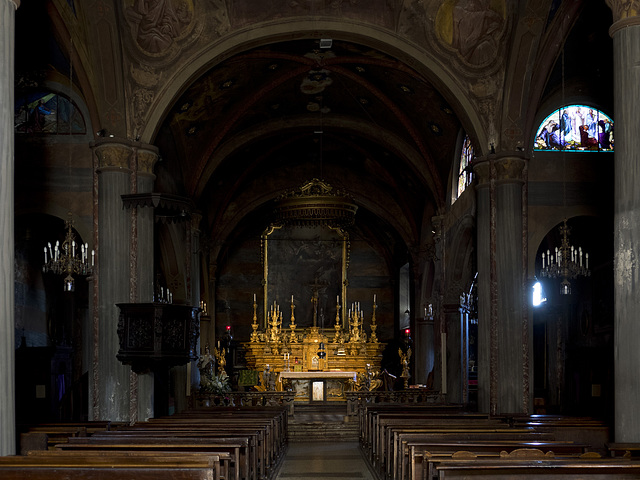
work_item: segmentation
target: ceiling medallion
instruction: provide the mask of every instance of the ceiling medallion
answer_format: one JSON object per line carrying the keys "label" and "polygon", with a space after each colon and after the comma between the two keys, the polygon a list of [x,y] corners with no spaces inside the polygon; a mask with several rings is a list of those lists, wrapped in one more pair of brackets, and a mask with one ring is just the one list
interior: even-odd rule
{"label": "ceiling medallion", "polygon": [[357,208],[350,195],[345,192],[334,190],[331,185],[321,180],[314,178],[295,190],[288,191],[278,198],[275,212],[278,220],[284,224],[298,226],[317,226],[322,225],[334,227],[345,227],[353,224]]}

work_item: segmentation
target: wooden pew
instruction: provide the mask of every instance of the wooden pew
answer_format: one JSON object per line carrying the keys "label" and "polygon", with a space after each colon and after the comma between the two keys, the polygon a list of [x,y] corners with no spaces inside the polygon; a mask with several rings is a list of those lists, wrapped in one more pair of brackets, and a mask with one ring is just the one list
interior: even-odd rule
{"label": "wooden pew", "polygon": [[413,480],[422,479],[427,476],[426,469],[430,468],[429,463],[430,458],[449,458],[461,452],[468,455],[475,455],[479,457],[497,457],[503,452],[511,452],[524,449],[535,449],[545,454],[551,452],[557,456],[579,456],[585,454],[587,445],[569,442],[549,441],[534,441],[506,440],[502,441],[490,440],[478,440],[473,442],[465,441],[454,441],[438,443],[409,442],[409,463],[408,472],[403,472],[403,478],[408,478]]}
{"label": "wooden pew", "polygon": [[422,472],[418,472],[414,478],[422,480],[436,480],[438,477],[437,466],[455,463],[468,463],[499,460],[506,461],[545,461],[562,462],[570,460],[573,461],[579,460],[589,462],[596,462],[603,459],[597,452],[577,453],[560,455],[550,450],[544,451],[538,448],[523,447],[507,451],[495,451],[479,453],[475,451],[458,451],[451,453],[437,452],[439,453],[427,452]]}
{"label": "wooden pew", "polygon": [[598,461],[587,461],[580,459],[554,460],[513,460],[509,461],[501,460],[478,460],[470,463],[460,462],[453,462],[437,466],[438,480],[525,480],[529,479],[560,480],[627,480],[640,478],[640,462],[609,461],[615,459],[602,459]]}
{"label": "wooden pew", "polygon": [[108,451],[121,453],[126,452],[152,452],[173,455],[180,453],[196,453],[223,456],[229,460],[222,468],[223,472],[228,470],[229,474],[225,480],[247,478],[248,473],[245,469],[245,477],[241,477],[240,450],[248,445],[242,440],[228,439],[224,441],[220,440],[203,438],[157,437],[98,439],[93,439],[89,437],[83,438],[71,438],[68,443],[57,445],[56,449],[66,451],[73,451],[80,455],[85,452],[96,451],[104,452]]}
{"label": "wooden pew", "polygon": [[442,427],[438,428],[395,432],[393,443],[388,446],[388,457],[383,470],[388,478],[400,478],[403,466],[406,472],[409,466],[409,452],[407,446],[408,442],[441,443],[452,441],[466,445],[474,442],[483,441],[488,445],[506,441],[519,443],[548,441],[553,440],[551,436],[528,430],[512,429],[507,428],[501,429],[489,429],[469,427],[465,429],[449,429]]}
{"label": "wooden pew", "polygon": [[[154,458],[159,463],[163,464],[167,462],[167,458],[177,457],[181,459],[192,458],[197,460],[203,457],[207,458],[212,462],[214,470],[214,479],[219,480],[229,479],[229,466],[231,458],[230,454],[220,453],[216,454],[187,452],[180,452],[179,454],[171,455],[150,451],[112,451],[95,450],[81,452],[81,457],[87,459],[91,462],[95,462],[102,458],[106,461],[117,462],[119,458],[128,457],[143,459],[147,462]],[[32,451],[28,455],[34,457],[67,458],[78,458],[80,454],[76,451],[50,450],[43,451]]]}
{"label": "wooden pew", "polygon": [[610,429],[608,424],[602,420],[594,419],[590,417],[571,417],[555,415],[517,415],[515,416],[507,416],[506,419],[512,426],[530,426],[535,428],[540,431],[546,431],[552,433],[556,440],[571,440],[591,445],[590,449],[602,455],[607,455],[607,449],[606,445],[610,439]]}
{"label": "wooden pew", "polygon": [[246,436],[248,440],[248,457],[254,469],[265,471],[273,466],[282,452],[283,446],[273,441],[273,434],[268,431],[266,426],[254,421],[239,421],[235,419],[204,419],[197,422],[193,420],[172,422],[168,420],[164,422],[156,422],[143,425],[137,424],[134,428],[127,430],[121,430],[108,434],[103,434],[102,437],[109,437],[115,434],[142,435],[153,436],[155,431],[162,435],[169,436],[173,434],[181,436],[187,436],[191,432],[203,437]]}
{"label": "wooden pew", "polygon": [[160,456],[112,455],[104,456],[71,455],[65,456],[55,455],[29,456],[8,456],[0,457],[0,477],[4,480],[67,480],[71,478],[84,478],[94,480],[217,480],[216,457],[211,455],[185,456],[166,455]]}
{"label": "wooden pew", "polygon": [[640,457],[640,443],[619,443],[611,442],[606,444],[607,449],[611,457],[629,457],[631,458],[636,457]]}
{"label": "wooden pew", "polygon": [[[223,443],[227,445],[240,445],[237,462],[239,467],[240,478],[257,479],[262,476],[261,468],[264,463],[264,459],[260,457],[258,446],[259,431],[241,431],[237,429],[226,432],[222,431],[211,431],[204,429],[177,429],[171,428],[164,430],[159,429],[147,430],[119,431],[96,435],[85,441],[94,445],[131,442],[132,441],[141,443],[150,442],[171,442],[173,438],[187,439],[205,440],[211,443]],[[78,440],[71,440],[75,444]],[[235,458],[231,461],[236,462]]]}
{"label": "wooden pew", "polygon": [[86,422],[50,423],[27,425],[20,425],[16,428],[20,434],[20,440],[19,451],[23,454],[27,454],[30,450],[51,448],[56,444],[63,443],[70,437],[83,436],[87,436],[100,431],[107,431],[125,425],[121,422],[101,421],[90,421]]}

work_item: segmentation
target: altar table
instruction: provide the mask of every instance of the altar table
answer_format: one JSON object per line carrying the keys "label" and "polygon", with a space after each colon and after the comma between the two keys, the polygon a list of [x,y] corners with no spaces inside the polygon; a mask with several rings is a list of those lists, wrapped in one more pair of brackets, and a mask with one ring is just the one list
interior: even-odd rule
{"label": "altar table", "polygon": [[298,402],[303,402],[346,401],[345,391],[347,390],[347,383],[350,379],[355,382],[357,378],[357,372],[351,371],[322,371],[290,372],[283,371],[279,373],[278,381],[290,381],[292,387],[296,394],[294,400]]}

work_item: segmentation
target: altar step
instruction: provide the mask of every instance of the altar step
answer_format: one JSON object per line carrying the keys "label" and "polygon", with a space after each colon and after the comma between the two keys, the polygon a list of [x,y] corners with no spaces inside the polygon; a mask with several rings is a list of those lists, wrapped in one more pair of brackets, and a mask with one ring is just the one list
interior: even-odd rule
{"label": "altar step", "polygon": [[295,405],[295,415],[288,421],[288,434],[289,442],[358,442],[358,423],[355,418],[349,420],[346,414],[346,405],[328,405]]}

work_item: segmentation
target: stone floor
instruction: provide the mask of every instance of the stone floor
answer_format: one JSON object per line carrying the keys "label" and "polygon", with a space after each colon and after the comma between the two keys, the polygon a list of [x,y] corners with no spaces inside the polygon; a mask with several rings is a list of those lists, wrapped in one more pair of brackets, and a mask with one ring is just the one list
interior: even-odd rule
{"label": "stone floor", "polygon": [[353,479],[376,480],[370,471],[357,442],[290,442],[287,453],[280,466],[275,480],[299,480],[322,479],[348,480]]}

